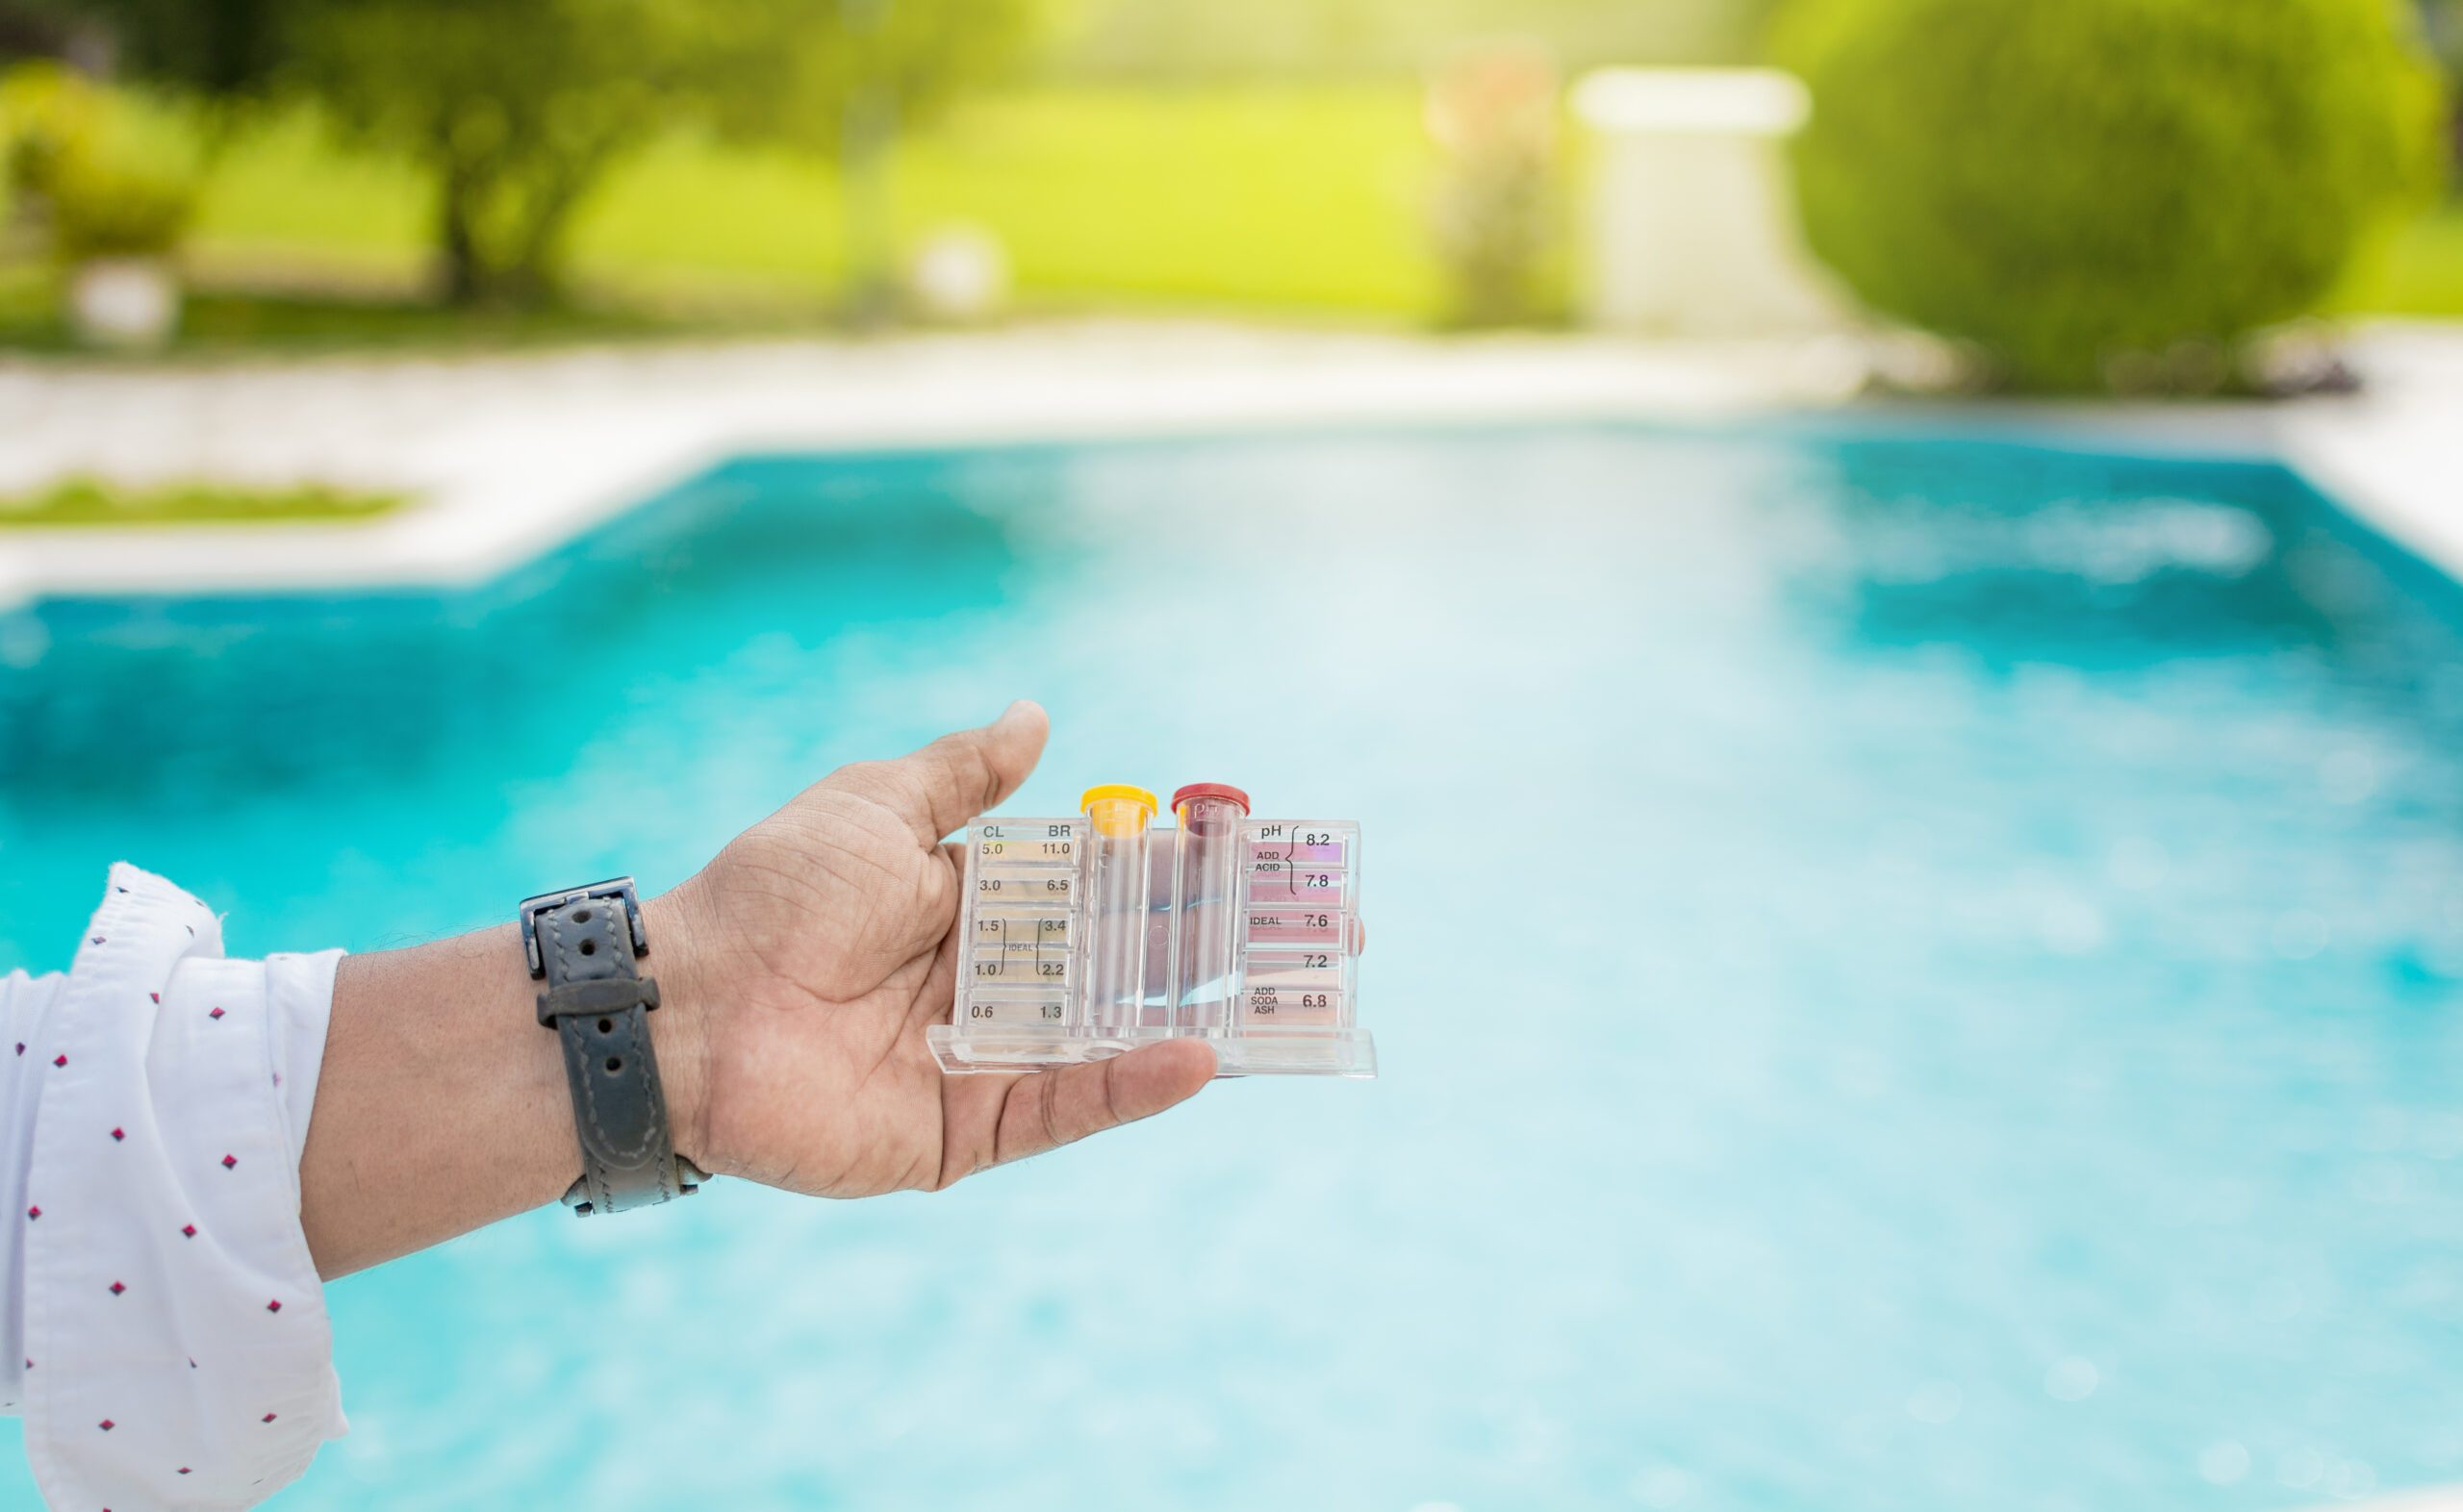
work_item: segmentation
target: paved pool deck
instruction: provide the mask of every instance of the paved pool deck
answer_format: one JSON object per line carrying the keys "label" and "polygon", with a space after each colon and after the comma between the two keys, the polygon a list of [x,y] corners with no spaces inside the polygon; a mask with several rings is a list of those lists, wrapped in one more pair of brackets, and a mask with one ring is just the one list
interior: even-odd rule
{"label": "paved pool deck", "polygon": [[1186,434],[1265,428],[1621,417],[1697,423],[1831,410],[2089,447],[2286,461],[2367,521],[2446,570],[2463,578],[2463,325],[2383,326],[2358,334],[2350,355],[2370,382],[2363,395],[2275,404],[1895,404],[1858,399],[1877,350],[1847,337],[1687,345],[1584,337],[1438,338],[1155,321],[1098,321],[865,340],[618,347],[451,359],[328,359],[217,365],[0,362],[0,494],[84,473],[124,480],[312,481],[412,491],[418,503],[372,522],[0,532],[0,610],[43,596],[289,592],[480,582],[733,453]]}

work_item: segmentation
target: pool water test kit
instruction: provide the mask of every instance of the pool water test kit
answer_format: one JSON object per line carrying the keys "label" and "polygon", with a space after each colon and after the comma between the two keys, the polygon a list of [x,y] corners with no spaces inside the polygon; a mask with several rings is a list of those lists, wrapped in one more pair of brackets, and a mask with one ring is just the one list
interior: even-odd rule
{"label": "pool water test kit", "polygon": [[1374,1042],[1357,1023],[1357,963],[1363,941],[1358,911],[1359,833],[1357,821],[1251,819],[1247,794],[1221,784],[1193,784],[1172,794],[1173,825],[1156,824],[1160,808],[1153,793],[1126,784],[1089,788],[1073,818],[987,818],[967,830],[960,927],[963,942],[952,1023],[930,1029],[930,1047],[947,1072],[1029,1070],[1104,1058],[1170,1038],[1204,1038],[1214,1047],[1219,1074],[1375,1075]]}

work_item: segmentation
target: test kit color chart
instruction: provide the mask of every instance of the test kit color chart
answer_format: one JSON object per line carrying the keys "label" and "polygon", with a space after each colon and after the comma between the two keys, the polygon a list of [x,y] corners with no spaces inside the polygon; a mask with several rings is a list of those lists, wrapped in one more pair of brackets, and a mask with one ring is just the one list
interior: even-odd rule
{"label": "test kit color chart", "polygon": [[1178,804],[1179,827],[1149,824],[1155,800],[1134,788],[1113,802],[1098,788],[1079,817],[988,819],[967,831],[961,930],[965,942],[951,1024],[931,1031],[934,1051],[948,1071],[1007,1070],[1096,1059],[1165,1038],[1201,1037],[1213,1042],[1221,1073],[1375,1074],[1373,1042],[1356,1026],[1359,829],[1353,821],[1252,819],[1229,803],[1194,797]]}

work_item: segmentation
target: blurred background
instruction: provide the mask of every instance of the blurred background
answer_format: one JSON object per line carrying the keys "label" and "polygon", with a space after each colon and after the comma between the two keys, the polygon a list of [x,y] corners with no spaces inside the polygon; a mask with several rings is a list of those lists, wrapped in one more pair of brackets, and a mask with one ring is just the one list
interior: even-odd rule
{"label": "blurred background", "polygon": [[[521,895],[620,871],[659,892],[819,774],[1040,698],[1055,735],[1013,814],[1067,813],[1091,783],[1236,782],[1270,815],[1359,819],[1374,1082],[1226,1081],[1179,1113],[930,1197],[814,1204],[725,1180],[675,1209],[608,1223],[537,1212],[329,1289],[351,1432],[275,1504],[333,1508],[1118,1506],[1871,1512],[2463,1504],[2463,206],[2453,192],[2463,3],[2430,0],[0,0],[0,969],[63,969],[111,860],[133,859],[225,910],[234,951],[386,947],[493,923]],[[540,1282],[597,1274],[638,1327],[576,1329]],[[37,1504],[20,1457],[2,1455],[0,1506]]]}
{"label": "blurred background", "polygon": [[[188,301],[180,319],[128,340],[241,346],[701,331],[1159,308],[1396,327],[1587,324],[1726,330],[1815,321],[1853,304],[1982,344],[2034,383],[2178,383],[2107,349],[2094,371],[2016,349],[1965,282],[2051,274],[2069,256],[2160,313],[2084,312],[2100,345],[2226,341],[2304,314],[2463,315],[2463,221],[2440,189],[2463,29],[2450,0],[2275,7],[2263,13],[2110,3],[2110,14],[1978,4],[1973,34],[1923,23],[1917,5],[1716,0],[1377,1],[928,0],[458,3],[454,0],[13,0],[0,15],[12,213],[0,295],[0,341],[36,350],[104,336],[93,263],[165,262]],[[1751,147],[1793,141],[1815,246],[1839,276],[1799,267],[1792,172]],[[1962,211],[1995,230],[1977,268],[1943,262]],[[1778,64],[1816,85],[1818,114],[1790,78],[1703,72]],[[2195,260],[2233,276],[2181,277]]]}

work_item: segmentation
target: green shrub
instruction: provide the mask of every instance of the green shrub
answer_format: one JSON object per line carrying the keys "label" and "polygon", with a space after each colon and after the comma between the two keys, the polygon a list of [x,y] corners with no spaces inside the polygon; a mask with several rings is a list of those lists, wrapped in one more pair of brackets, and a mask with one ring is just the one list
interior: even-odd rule
{"label": "green shrub", "polygon": [[176,165],[184,154],[126,129],[126,102],[68,67],[37,61],[14,65],[0,76],[0,160],[4,160],[8,191],[32,213],[29,218],[48,223],[54,252],[70,262],[91,257],[161,255],[175,249],[192,216],[197,197],[197,174]]}
{"label": "green shrub", "polygon": [[2388,0],[1798,0],[1774,31],[1775,52],[1812,87],[1816,113],[1794,149],[1803,216],[1814,250],[1875,308],[1979,346],[2005,381],[2026,388],[2208,387],[2223,370],[2218,355],[2243,332],[2314,308],[2365,239],[2435,182],[2437,87]]}
{"label": "green shrub", "polygon": [[175,249],[185,233],[196,206],[196,186],[188,178],[71,155],[51,175],[49,192],[54,246],[59,256],[72,262],[93,257],[164,255]]}
{"label": "green shrub", "polygon": [[7,186],[12,196],[47,197],[50,183],[69,154],[88,149],[99,133],[103,93],[74,70],[47,61],[29,61],[0,70],[0,144],[5,144]]}

